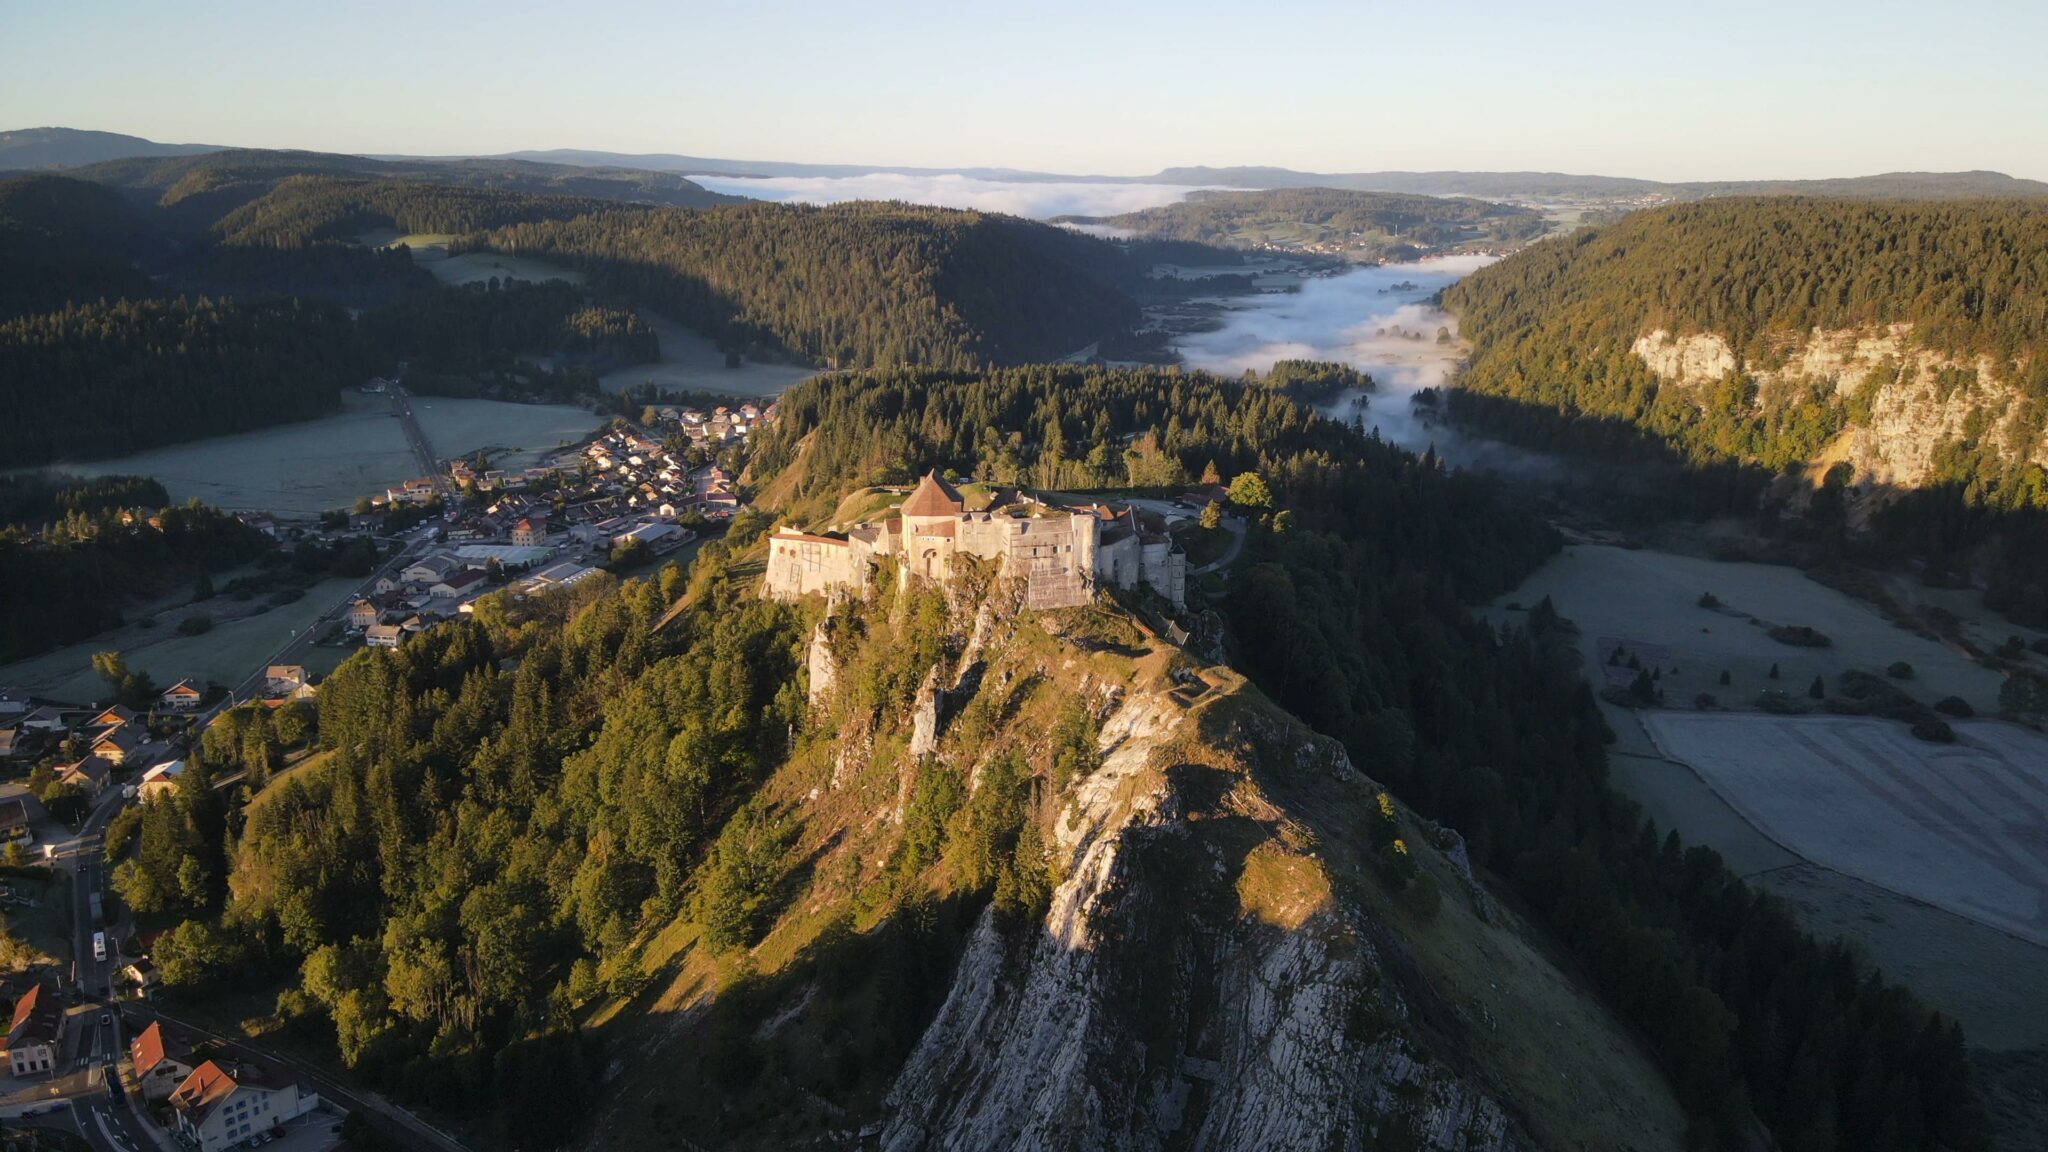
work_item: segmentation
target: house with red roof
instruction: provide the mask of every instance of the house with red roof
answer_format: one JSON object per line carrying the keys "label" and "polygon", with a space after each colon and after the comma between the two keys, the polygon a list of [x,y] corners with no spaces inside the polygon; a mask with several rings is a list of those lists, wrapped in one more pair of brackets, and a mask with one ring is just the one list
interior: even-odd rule
{"label": "house with red roof", "polygon": [[295,1078],[252,1064],[209,1059],[192,1071],[168,1096],[176,1133],[200,1152],[219,1152],[256,1134],[269,1131],[318,1107],[318,1094],[300,1086]]}
{"label": "house with red roof", "polygon": [[38,983],[30,986],[15,1004],[10,1028],[6,1038],[7,1058],[12,1075],[16,1077],[53,1071],[56,1066],[66,1020],[65,1011],[55,990],[46,984]]}
{"label": "house with red roof", "polygon": [[170,1034],[159,1021],[152,1023],[130,1042],[133,1079],[146,1100],[154,1101],[168,1098],[176,1088],[192,1074],[196,1067],[191,1043],[182,1037]]}

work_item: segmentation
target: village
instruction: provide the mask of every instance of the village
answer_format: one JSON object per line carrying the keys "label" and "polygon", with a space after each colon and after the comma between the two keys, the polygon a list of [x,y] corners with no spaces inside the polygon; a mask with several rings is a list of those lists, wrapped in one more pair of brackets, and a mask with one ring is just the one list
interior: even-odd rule
{"label": "village", "polygon": [[[504,588],[516,597],[576,585],[601,570],[621,570],[674,552],[731,519],[743,507],[730,465],[718,462],[722,448],[744,447],[751,433],[773,420],[774,407],[744,403],[732,408],[651,407],[647,426],[614,425],[589,442],[522,471],[480,469],[468,460],[451,461],[446,477],[422,477],[389,489],[349,518],[349,530],[375,532],[397,515],[416,508],[430,514],[410,530],[404,547],[422,553],[403,566],[379,575],[349,603],[336,631],[341,642],[393,648],[437,621],[473,611],[476,600]],[[459,507],[446,507],[449,486],[462,496]]]}
{"label": "village", "polygon": [[[335,1144],[350,1104],[327,1100],[287,1064],[168,1022],[150,1004],[160,976],[150,959],[152,932],[110,898],[111,861],[102,859],[107,829],[120,812],[176,792],[209,728],[258,708],[277,732],[310,731],[317,681],[355,647],[397,647],[437,623],[471,613],[487,594],[522,598],[575,587],[601,572],[628,573],[660,563],[731,520],[744,506],[734,476],[751,436],[774,420],[774,403],[700,407],[662,405],[519,469],[492,468],[482,454],[365,496],[351,509],[302,524],[259,512],[238,517],[275,542],[275,549],[369,547],[377,559],[369,576],[237,685],[186,675],[165,688],[104,668],[115,703],[50,698],[0,684],[0,763],[11,777],[0,785],[0,866],[18,872],[0,890],[11,931],[42,924],[41,953],[72,954],[68,970],[33,964],[4,979],[15,1007],[3,1042],[9,1081],[0,1085],[0,1116],[33,1116],[119,1077],[146,1105],[141,1113],[103,1117],[129,1144],[210,1151],[280,1138],[313,1152]],[[222,793],[245,784],[239,766],[217,765],[206,783]],[[104,1010],[118,1004],[139,1007],[133,1038],[122,1042],[124,1014]],[[286,765],[308,751],[285,748]]]}

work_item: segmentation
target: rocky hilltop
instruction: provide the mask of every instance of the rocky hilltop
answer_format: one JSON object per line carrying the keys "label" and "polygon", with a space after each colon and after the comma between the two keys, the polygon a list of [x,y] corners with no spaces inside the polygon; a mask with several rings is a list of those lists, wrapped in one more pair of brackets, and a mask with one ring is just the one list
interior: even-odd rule
{"label": "rocky hilltop", "polygon": [[[1547,959],[1533,932],[1471,872],[1457,834],[1416,819],[1332,742],[1275,707],[1236,673],[1162,640],[1140,620],[1108,605],[1028,612],[1019,587],[988,572],[936,586],[877,580],[869,597],[827,608],[818,597],[803,666],[810,721],[765,793],[787,809],[806,878],[753,939],[721,950],[680,925],[647,960],[668,979],[643,1030],[645,1055],[613,1066],[622,1082],[596,1127],[608,1146],[645,1126],[713,1147],[1047,1148],[1362,1149],[1677,1148],[1685,1124],[1659,1073],[1604,1010]],[[677,1101],[672,1084],[727,1061],[746,1050],[752,1076],[718,1103]],[[967,899],[995,876],[993,902]]]}

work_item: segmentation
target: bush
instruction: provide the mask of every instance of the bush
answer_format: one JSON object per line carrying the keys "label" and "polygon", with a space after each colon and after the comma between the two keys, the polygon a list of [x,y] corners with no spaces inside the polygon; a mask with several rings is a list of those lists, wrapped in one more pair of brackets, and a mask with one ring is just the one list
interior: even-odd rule
{"label": "bush", "polygon": [[1936,711],[1955,718],[1968,718],[1974,715],[1974,709],[1967,701],[1957,696],[1951,695],[1940,700],[1933,706]]}
{"label": "bush", "polygon": [[1704,609],[1717,609],[1720,605],[1720,601],[1712,592],[1703,592],[1697,602],[1698,606]]}
{"label": "bush", "polygon": [[186,636],[195,636],[203,634],[211,630],[213,623],[211,616],[204,613],[198,613],[186,617],[178,623],[176,630],[180,634]]}
{"label": "bush", "polygon": [[1697,710],[1712,710],[1718,708],[1718,702],[1715,696],[1709,693],[1702,692],[1696,695],[1694,703]]}
{"label": "bush", "polygon": [[1886,670],[1886,674],[1894,679],[1909,680],[1914,678],[1914,670],[1910,663],[1903,661],[1898,661],[1890,664]]}
{"label": "bush", "polygon": [[1924,741],[1936,743],[1953,743],[1955,739],[1954,731],[1947,722],[1930,717],[1921,720],[1913,724],[1911,730],[1913,736]]}
{"label": "bush", "polygon": [[1832,646],[1831,638],[1810,627],[1801,625],[1781,625],[1770,629],[1767,634],[1774,640],[1790,646],[1823,648]]}

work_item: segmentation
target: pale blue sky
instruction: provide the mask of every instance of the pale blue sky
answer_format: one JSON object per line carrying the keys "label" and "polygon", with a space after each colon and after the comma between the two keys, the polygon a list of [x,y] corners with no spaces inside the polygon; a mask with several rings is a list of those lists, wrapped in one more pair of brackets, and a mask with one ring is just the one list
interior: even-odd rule
{"label": "pale blue sky", "polygon": [[740,158],[1142,174],[1170,164],[1268,164],[1315,170],[1535,168],[1671,179],[1811,177],[1906,169],[1990,168],[2048,180],[2048,0],[1822,0],[1532,3],[1468,0],[1427,3],[1152,0],[1143,3],[791,2],[541,4],[512,1],[305,3],[297,0],[0,0],[0,128],[54,125],[106,129],[168,140],[360,152],[475,153],[561,146]]}

